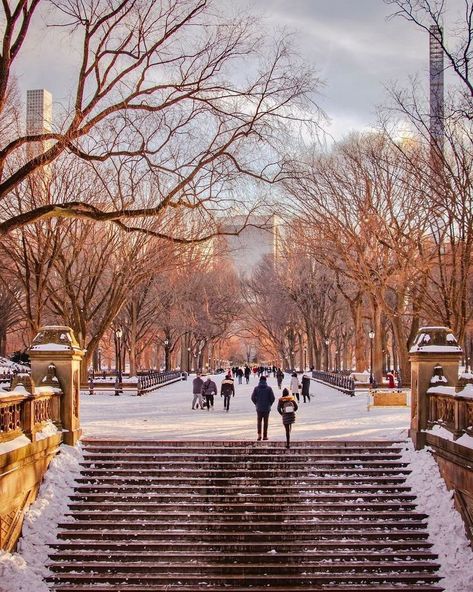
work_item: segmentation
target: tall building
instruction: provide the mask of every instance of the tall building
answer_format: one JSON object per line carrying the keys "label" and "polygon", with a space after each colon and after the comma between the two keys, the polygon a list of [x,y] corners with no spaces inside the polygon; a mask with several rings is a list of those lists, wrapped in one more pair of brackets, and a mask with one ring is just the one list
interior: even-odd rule
{"label": "tall building", "polygon": [[[27,91],[26,118],[26,134],[33,135],[48,133],[52,131],[52,96],[50,92],[44,89],[35,89]],[[45,202],[50,200],[50,184],[52,180],[52,170],[50,165],[45,165],[36,170],[35,174],[30,177],[33,188],[34,198]],[[27,152],[27,158],[32,159],[42,154],[51,147],[53,141],[47,140],[28,143]]]}
{"label": "tall building", "polygon": [[237,235],[223,236],[227,256],[232,262],[240,276],[249,276],[262,261],[264,257],[269,258],[273,264],[280,253],[281,233],[281,220],[275,215],[269,216],[252,216],[247,222],[245,216],[235,216],[221,225],[221,230],[225,232],[238,232],[245,224],[249,224]]}
{"label": "tall building", "polygon": [[44,89],[27,90],[26,134],[38,134],[47,133],[52,130],[52,97],[51,93]]}
{"label": "tall building", "polygon": [[[442,152],[444,140],[444,53],[439,37],[443,33],[435,25],[430,28],[430,137],[432,145],[432,150],[435,156],[435,151]],[[434,159],[438,160],[438,156]]]}

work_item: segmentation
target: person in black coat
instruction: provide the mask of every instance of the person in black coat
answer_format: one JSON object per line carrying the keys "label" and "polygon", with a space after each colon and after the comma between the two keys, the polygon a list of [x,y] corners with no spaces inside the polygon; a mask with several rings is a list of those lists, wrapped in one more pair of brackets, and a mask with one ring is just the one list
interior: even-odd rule
{"label": "person in black coat", "polygon": [[284,372],[279,368],[278,368],[276,373],[276,377],[279,390],[280,388],[281,390],[281,386],[284,379]]}
{"label": "person in black coat", "polygon": [[310,403],[310,377],[305,374],[302,377],[302,393],[303,401],[305,404],[307,398],[308,403],[309,401]]}
{"label": "person in black coat", "polygon": [[268,440],[268,432],[269,416],[271,407],[275,400],[275,397],[272,388],[267,385],[266,376],[261,376],[258,386],[254,390],[251,397],[252,402],[255,404],[257,415],[257,440]]}
{"label": "person in black coat", "polygon": [[221,391],[220,396],[223,396],[224,400],[224,410],[228,412],[229,411],[230,397],[235,396],[235,392],[234,381],[228,373],[225,378],[221,384]]}
{"label": "person in black coat", "polygon": [[247,383],[248,385],[251,373],[251,372],[250,368],[246,365],[244,369],[244,374],[246,381],[246,385]]}

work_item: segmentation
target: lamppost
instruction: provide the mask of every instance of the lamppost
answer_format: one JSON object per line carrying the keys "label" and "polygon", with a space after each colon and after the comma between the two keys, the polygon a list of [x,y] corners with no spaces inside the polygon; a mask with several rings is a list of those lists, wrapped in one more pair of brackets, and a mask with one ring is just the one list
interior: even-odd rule
{"label": "lamppost", "polygon": [[370,341],[370,384],[372,387],[374,382],[373,373],[373,343],[375,335],[375,332],[371,329],[368,334]]}
{"label": "lamppost", "polygon": [[164,361],[165,371],[169,370],[168,365],[169,367],[168,358],[168,350],[169,340],[165,339],[164,341],[165,359]]}
{"label": "lamppost", "polygon": [[328,371],[329,367],[329,344],[330,342],[328,338],[325,338],[326,353],[325,360],[325,371],[329,372]]}
{"label": "lamppost", "polygon": [[101,348],[98,348],[98,369],[100,373],[102,370],[101,365],[102,367],[102,352]]}
{"label": "lamppost", "polygon": [[293,370],[295,370],[295,358],[294,360],[295,351],[291,351],[291,365],[293,366]]}
{"label": "lamppost", "polygon": [[122,392],[122,379],[121,356],[121,340],[123,333],[120,327],[115,330],[117,353],[117,370],[118,372],[115,384],[115,396],[119,396]]}
{"label": "lamppost", "polygon": [[335,372],[338,372],[339,368],[339,352],[337,349],[335,352]]}
{"label": "lamppost", "polygon": [[188,354],[187,357],[187,367],[189,374],[191,370],[190,354],[191,350],[191,349],[189,346],[187,349]]}
{"label": "lamppost", "polygon": [[304,347],[304,370],[303,368],[304,372],[305,372],[307,368],[307,347]]}

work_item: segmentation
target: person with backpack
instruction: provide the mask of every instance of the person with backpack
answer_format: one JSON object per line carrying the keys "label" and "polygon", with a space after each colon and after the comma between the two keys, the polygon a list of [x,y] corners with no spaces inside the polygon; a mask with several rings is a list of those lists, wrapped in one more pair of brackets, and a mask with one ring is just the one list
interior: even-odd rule
{"label": "person with backpack", "polygon": [[227,374],[221,384],[221,391],[220,396],[223,396],[224,400],[224,409],[227,413],[229,411],[230,399],[231,396],[235,396],[235,392],[234,381],[230,375],[231,374]]}
{"label": "person with backpack", "polygon": [[209,376],[203,384],[202,389],[202,394],[205,398],[205,404],[208,410],[210,410],[210,407],[214,408],[214,397],[217,392],[217,387],[214,381],[213,382]]}
{"label": "person with backpack", "polygon": [[277,409],[282,417],[282,419],[286,434],[286,448],[289,449],[290,447],[290,436],[292,425],[295,421],[295,413],[298,409],[298,405],[295,399],[289,392],[287,388],[284,388],[282,394],[281,398],[279,399]]}

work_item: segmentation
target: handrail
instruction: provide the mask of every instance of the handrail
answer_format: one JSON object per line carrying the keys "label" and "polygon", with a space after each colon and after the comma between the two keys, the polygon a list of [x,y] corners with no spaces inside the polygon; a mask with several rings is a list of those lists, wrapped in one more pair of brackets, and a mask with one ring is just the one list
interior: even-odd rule
{"label": "handrail", "polygon": [[350,396],[354,396],[355,392],[355,386],[354,379],[349,376],[344,375],[337,373],[314,370],[312,373],[312,378],[326,384],[332,386]]}
{"label": "handrail", "polygon": [[34,394],[22,392],[15,392],[15,390],[5,396],[0,397],[0,442],[8,442],[23,434],[33,440],[36,433],[41,431],[45,424],[49,422],[59,422],[59,404],[57,400],[61,395],[52,388],[42,386],[38,393]]}
{"label": "handrail", "polygon": [[176,380],[182,377],[182,371],[165,371],[163,372],[154,372],[144,375],[138,376],[137,387],[137,393],[139,396],[153,389],[157,386],[161,384],[166,383],[172,380]]}
{"label": "handrail", "polygon": [[430,427],[438,425],[446,429],[454,435],[455,439],[465,434],[473,436],[473,399],[469,397],[465,397],[444,393],[428,393],[429,401],[429,414],[428,423]]}

